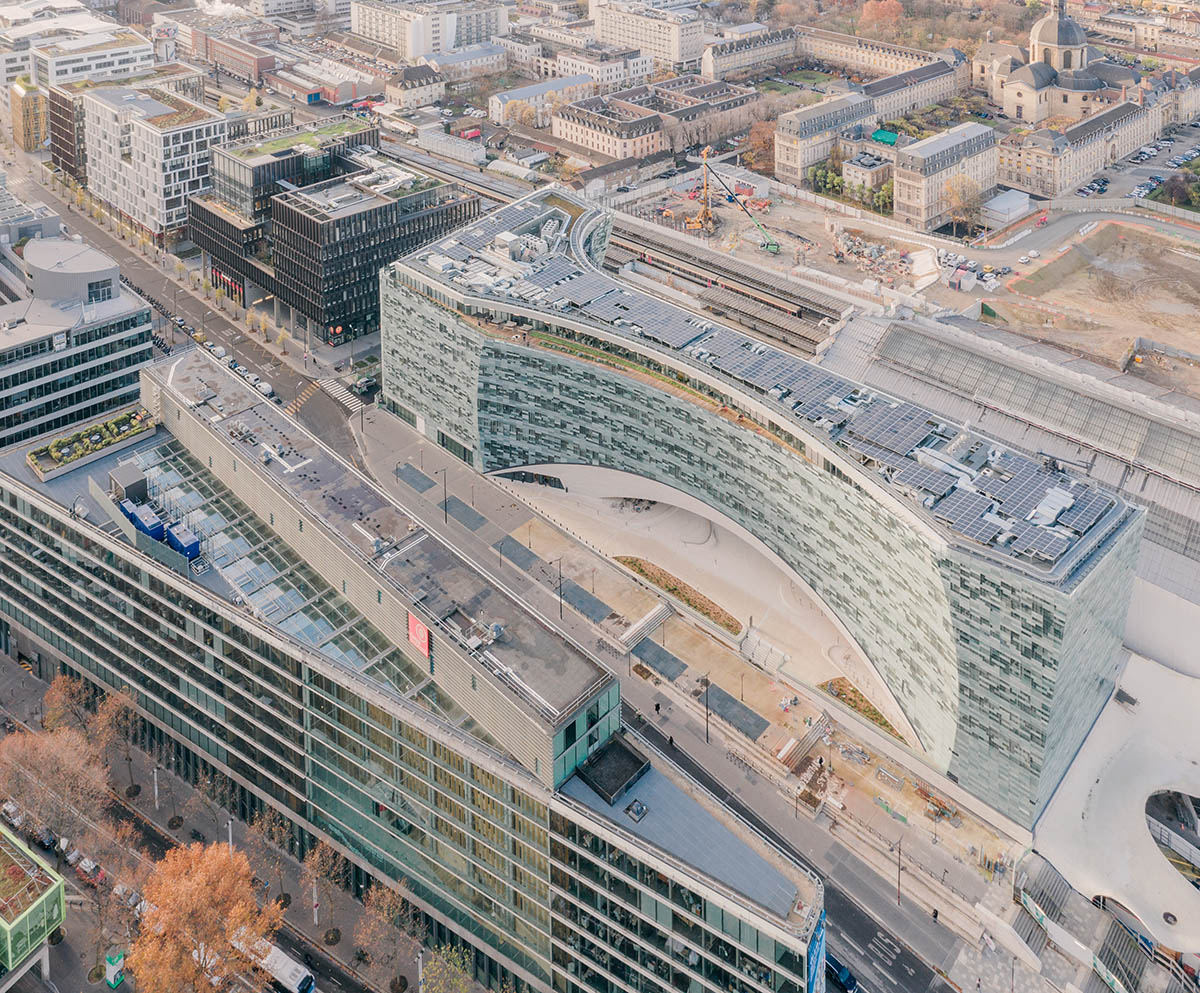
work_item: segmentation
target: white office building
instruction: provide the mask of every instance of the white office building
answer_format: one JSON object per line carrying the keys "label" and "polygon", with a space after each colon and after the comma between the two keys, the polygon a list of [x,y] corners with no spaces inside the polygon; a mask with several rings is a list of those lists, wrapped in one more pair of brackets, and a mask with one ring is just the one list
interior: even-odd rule
{"label": "white office building", "polygon": [[117,86],[96,89],[84,95],[85,127],[89,190],[160,243],[170,240],[187,222],[187,199],[209,188],[209,147],[225,140],[227,124],[224,116],[174,94],[155,88],[140,90]]}
{"label": "white office building", "polygon": [[437,0],[425,3],[385,3],[378,0],[354,0],[350,6],[351,30],[356,35],[394,49],[401,58],[412,61],[425,54],[447,52],[467,46],[487,42],[494,37],[508,34],[508,9],[500,4],[488,2],[461,2],[457,0]]}

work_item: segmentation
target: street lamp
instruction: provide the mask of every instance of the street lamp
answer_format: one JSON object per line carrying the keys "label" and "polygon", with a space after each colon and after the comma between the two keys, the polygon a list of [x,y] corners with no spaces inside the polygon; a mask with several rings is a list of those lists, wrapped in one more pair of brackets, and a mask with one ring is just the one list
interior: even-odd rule
{"label": "street lamp", "polygon": [[443,477],[443,501],[444,523],[448,524],[448,502],[447,479],[447,467],[443,467],[434,471],[434,475],[441,473]]}

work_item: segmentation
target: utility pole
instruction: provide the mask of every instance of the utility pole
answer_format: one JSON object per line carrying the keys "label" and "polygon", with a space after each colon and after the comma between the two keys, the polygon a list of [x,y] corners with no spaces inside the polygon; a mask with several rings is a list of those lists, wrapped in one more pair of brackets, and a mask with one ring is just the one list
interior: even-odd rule
{"label": "utility pole", "polygon": [[434,475],[441,473],[443,476],[443,501],[444,523],[448,524],[448,501],[447,478],[447,468],[443,467],[434,471]]}
{"label": "utility pole", "polygon": [[901,863],[902,839],[898,839],[897,846],[897,902],[898,908],[901,904]]}
{"label": "utility pole", "polygon": [[562,556],[560,555],[557,561],[558,571],[558,587],[559,609],[560,619],[563,619],[563,595],[562,572]]}
{"label": "utility pole", "polygon": [[711,687],[711,682],[707,673],[705,679],[705,723],[706,743],[710,743],[710,718],[709,695],[709,691]]}

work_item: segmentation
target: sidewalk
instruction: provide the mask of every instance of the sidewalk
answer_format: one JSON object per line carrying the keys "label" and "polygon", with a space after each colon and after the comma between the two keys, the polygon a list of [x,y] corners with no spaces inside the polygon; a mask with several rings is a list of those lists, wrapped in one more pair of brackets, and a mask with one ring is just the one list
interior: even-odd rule
{"label": "sidewalk", "polygon": [[[298,860],[285,856],[283,873],[285,890],[293,899],[284,916],[286,930],[308,949],[314,960],[311,966],[321,988],[322,955],[331,959],[356,985],[333,980],[344,993],[386,993],[386,981],[354,963],[354,932],[363,908],[345,889],[334,892],[332,906],[318,909],[319,924],[313,925],[313,893],[301,885],[302,869]],[[153,779],[154,762],[143,751],[133,749],[133,780],[143,788],[134,800],[113,796],[148,823],[167,844],[187,845],[195,841],[190,832],[199,830],[209,843],[227,841],[231,822],[233,845],[251,854],[245,843],[247,824],[221,809],[216,823],[205,814],[184,813],[194,789],[179,777],[163,768],[158,771],[159,805],[155,810]],[[0,656],[0,708],[31,727],[40,728],[41,700],[47,684],[22,670],[13,661]],[[72,926],[68,915],[68,933],[73,956],[81,954],[78,949],[95,951],[85,925]],[[407,977],[410,989],[417,989],[415,962],[401,962],[393,970]],[[328,947],[322,937],[329,926],[340,928],[342,938],[336,946]],[[268,885],[267,896],[277,896],[278,874],[259,873]],[[127,774],[123,767],[114,771],[114,787],[121,791]],[[177,812],[185,819],[177,830],[168,829],[168,820]],[[286,934],[281,934],[277,943],[295,946]],[[305,952],[291,947],[284,949],[299,959]],[[60,990],[84,989],[59,981]],[[84,977],[92,963],[90,958],[83,966]],[[52,979],[56,962],[52,957]]]}
{"label": "sidewalk", "polygon": [[[548,526],[504,488],[483,477],[385,411],[369,407],[360,430],[358,417],[351,425],[371,475],[419,521],[473,560],[477,568],[583,645],[607,647],[622,674],[623,698],[652,724],[671,733],[678,749],[704,767],[796,846],[824,876],[873,917],[878,926],[896,928],[898,938],[931,967],[948,972],[966,945],[933,918],[929,911],[906,896],[902,909],[895,906],[895,889],[870,864],[811,819],[796,816],[791,800],[781,795],[774,781],[743,762],[738,752],[747,741],[714,718],[706,741],[703,711],[697,716],[665,679],[632,678],[625,673],[625,651],[607,622],[597,627],[571,608],[559,622],[555,584],[524,572],[507,559],[501,566],[493,546],[501,538],[532,546],[533,554],[552,557],[559,551],[544,546]],[[430,488],[424,496],[404,481],[399,468],[406,463],[426,476],[444,471],[452,505],[456,498],[469,503],[486,521],[473,530],[441,511],[441,487]],[[992,887],[944,846],[927,845],[929,861],[964,893]],[[563,562],[564,574],[586,590],[594,584],[599,595],[604,577],[618,571],[607,559],[586,552]],[[905,848],[917,852],[927,847],[917,838],[924,828],[896,823],[897,833],[903,832]],[[676,617],[667,623],[668,644],[676,645],[674,630],[689,623]],[[771,679],[746,664],[746,693],[749,700],[751,679]],[[636,623],[641,615],[624,617],[626,624]]]}

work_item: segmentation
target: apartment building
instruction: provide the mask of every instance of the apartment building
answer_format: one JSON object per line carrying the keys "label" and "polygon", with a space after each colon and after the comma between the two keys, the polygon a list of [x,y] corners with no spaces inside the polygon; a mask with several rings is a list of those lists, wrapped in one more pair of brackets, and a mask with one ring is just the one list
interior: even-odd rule
{"label": "apartment building", "polygon": [[[6,301],[0,308],[0,449],[86,421],[137,401],[139,393],[139,369],[152,359],[152,322],[149,304],[121,284],[118,266],[110,257],[77,241],[55,237],[36,237],[26,243],[20,259],[6,246],[0,249],[0,279]],[[25,232],[41,234],[45,226],[35,219]]]}
{"label": "apartment building", "polygon": [[603,94],[644,83],[654,72],[653,58],[633,48],[620,49],[607,46],[597,46],[592,49],[561,50],[556,55],[546,74],[551,77],[589,76],[596,85],[596,92]]}
{"label": "apartment building", "polygon": [[1004,138],[998,149],[998,178],[1000,183],[1043,197],[1052,198],[1063,196],[1090,180],[1098,173],[1159,136],[1163,129],[1168,105],[1164,102],[1142,105],[1130,102],[1123,102],[1088,117],[1061,131],[1045,128]]}
{"label": "apartment building", "polygon": [[[87,183],[86,162],[85,118],[83,99],[84,93],[99,86],[113,85],[114,79],[77,79],[67,83],[53,84],[48,89],[48,127],[51,159],[54,165],[83,185]],[[203,103],[205,74],[200,69],[178,62],[160,64],[131,76],[120,77],[120,85],[134,88],[155,87],[199,103]]]}
{"label": "apartment building", "polygon": [[21,76],[11,85],[9,97],[13,140],[18,147],[27,152],[40,152],[47,135],[47,102],[45,94],[32,82],[29,76]]}
{"label": "apartment building", "polygon": [[804,181],[808,168],[825,160],[829,155],[840,132],[857,124],[875,122],[879,117],[873,100],[861,93],[850,93],[784,114],[779,118],[775,138],[775,176],[782,181],[799,185]]}
{"label": "apartment building", "polygon": [[604,43],[640,49],[641,53],[652,58],[656,66],[678,72],[699,70],[703,50],[704,32],[702,19],[692,10],[665,10],[634,2],[612,2],[598,8],[595,14],[596,39]]}
{"label": "apartment building", "polygon": [[661,151],[675,151],[689,144],[714,141],[723,135],[747,126],[747,109],[762,98],[753,88],[692,76],[681,76],[575,102],[556,111],[552,123],[554,136],[617,159],[653,155]]}
{"label": "apartment building", "polygon": [[596,86],[589,75],[579,75],[547,80],[495,94],[489,98],[489,116],[492,123],[502,126],[510,123],[510,111],[513,106],[527,105],[532,108],[534,113],[531,126],[541,128],[550,123],[552,113],[558,107],[592,95]]}
{"label": "apartment building", "polygon": [[474,216],[479,201],[450,184],[399,167],[362,150],[378,144],[379,128],[354,115],[321,119],[212,149],[212,191],[189,200],[189,235],[203,253],[204,272],[240,306],[261,297],[274,298],[278,323],[310,339],[339,344],[376,329],[378,318],[377,270],[383,263]]}
{"label": "apartment building", "polygon": [[704,48],[700,70],[702,75],[715,79],[756,72],[773,63],[780,63],[788,66],[797,59],[797,28],[789,27],[715,42]]}
{"label": "apartment building", "polygon": [[932,62],[863,84],[862,93],[873,101],[880,120],[887,121],[914,110],[950,100],[965,88],[965,78],[961,69],[966,65],[965,58],[956,65],[939,58]]}
{"label": "apartment building", "polygon": [[453,52],[423,55],[417,60],[419,64],[428,66],[443,76],[448,83],[460,82],[479,76],[490,75],[504,71],[508,63],[508,55],[506,50],[498,44],[489,42],[472,45]]}
{"label": "apartment building", "polygon": [[403,59],[412,61],[425,54],[443,53],[490,41],[493,37],[508,34],[508,7],[488,0],[436,0],[432,2],[389,3],[378,0],[354,0],[350,7],[351,30],[354,34],[392,49]]}
{"label": "apartment building", "polygon": [[83,98],[88,184],[90,191],[160,244],[168,243],[181,233],[187,221],[187,200],[209,188],[209,155],[211,146],[225,141],[226,123],[224,116],[165,89],[112,86],[85,91]]}
{"label": "apartment building", "polygon": [[952,183],[966,183],[981,199],[987,199],[996,188],[998,161],[997,142],[995,129],[980,123],[964,123],[937,135],[912,143],[897,151],[893,171],[894,219],[924,232],[933,231],[952,220],[952,198],[949,193]]}
{"label": "apartment building", "polygon": [[115,77],[148,69],[154,62],[154,50],[149,41],[138,33],[89,12],[69,8],[67,12],[52,16],[44,15],[0,29],[0,71],[3,75],[0,97],[8,110],[12,84],[21,76],[28,76],[32,84],[45,94],[49,86],[70,80]]}
{"label": "apartment building", "polygon": [[397,75],[388,80],[385,89],[385,96],[388,102],[406,110],[414,109],[439,102],[445,96],[446,86],[446,77],[428,65],[403,66]]}
{"label": "apartment building", "polygon": [[177,57],[212,63],[216,61],[211,44],[213,39],[236,39],[258,46],[274,45],[280,38],[280,28],[276,24],[229,5],[218,12],[198,7],[180,9],[170,8],[162,12],[155,12],[153,20],[155,37],[163,39],[159,42],[161,59],[173,59]]}
{"label": "apartment building", "polygon": [[[587,650],[492,580],[488,562],[414,517],[347,462],[204,351],[191,349],[145,371],[142,402],[158,432],[145,443],[44,485],[28,470],[23,451],[0,459],[0,539],[11,552],[0,561],[0,605],[7,650],[39,654],[50,669],[80,676],[98,687],[133,686],[139,709],[139,740],[187,777],[217,776],[231,787],[234,815],[247,819],[268,808],[287,819],[299,855],[324,840],[351,861],[350,888],[359,896],[374,882],[403,888],[431,945],[461,944],[476,981],[529,993],[618,993],[623,990],[794,993],[819,989],[824,976],[824,896],[822,883],[689,783],[671,762],[620,732],[620,680]],[[129,524],[113,497],[130,492],[161,521],[193,528],[201,544],[195,562]],[[304,463],[262,458],[260,444]],[[380,536],[365,539],[359,512]]]}

